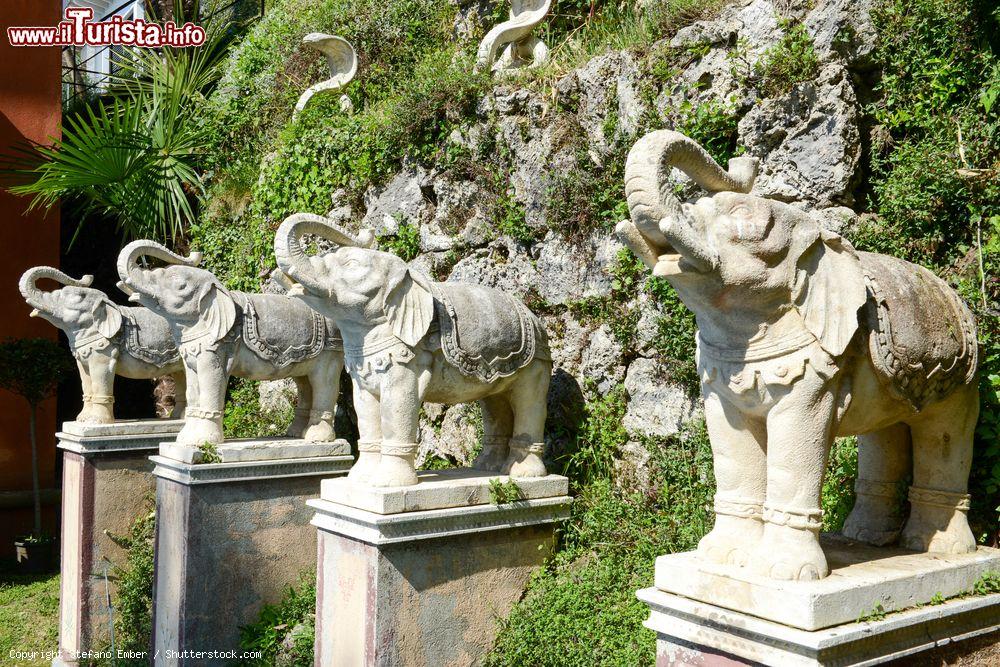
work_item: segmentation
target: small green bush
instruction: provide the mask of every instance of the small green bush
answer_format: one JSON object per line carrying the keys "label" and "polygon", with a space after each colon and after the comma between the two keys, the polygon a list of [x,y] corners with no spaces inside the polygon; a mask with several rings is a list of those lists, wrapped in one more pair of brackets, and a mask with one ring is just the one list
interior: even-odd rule
{"label": "small green bush", "polygon": [[777,97],[789,91],[796,84],[814,79],[819,72],[819,61],[812,38],[802,24],[783,18],[779,24],[784,33],[778,43],[768,49],[754,67],[754,77],[758,89],[764,97]]}
{"label": "small green bush", "polygon": [[491,504],[497,505],[513,503],[524,499],[522,490],[514,479],[510,479],[504,482],[494,478],[489,480],[489,495]]}
{"label": "small green bush", "polygon": [[416,258],[420,251],[420,235],[419,226],[400,221],[396,233],[377,237],[378,245],[408,262]]}
{"label": "small green bush", "polygon": [[[110,574],[116,585],[117,598],[115,602],[116,615],[114,625],[116,650],[145,653],[149,651],[152,639],[152,613],[154,574],[154,544],[156,524],[155,501],[151,496],[146,499],[146,507],[133,523],[128,534],[124,536],[108,535],[118,546],[125,550],[125,563],[114,565]],[[146,665],[146,660],[126,660],[119,659],[117,665]]]}
{"label": "small green bush", "polygon": [[283,597],[277,604],[265,604],[256,621],[240,628],[240,646],[245,651],[261,652],[261,659],[243,661],[239,664],[257,667],[270,667],[278,663],[290,667],[312,667],[314,660],[316,593],[316,574],[310,571],[301,574],[298,587],[287,586]]}

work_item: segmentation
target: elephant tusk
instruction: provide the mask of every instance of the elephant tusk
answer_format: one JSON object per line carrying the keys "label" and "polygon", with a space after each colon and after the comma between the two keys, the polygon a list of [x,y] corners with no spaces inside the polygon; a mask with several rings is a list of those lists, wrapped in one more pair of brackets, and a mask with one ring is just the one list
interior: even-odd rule
{"label": "elephant tusk", "polygon": [[39,317],[41,312],[37,309],[31,309],[33,310],[29,313],[29,317]]}
{"label": "elephant tusk", "polygon": [[137,293],[131,293],[128,297],[128,301],[134,303],[140,303],[141,301],[141,296]]}

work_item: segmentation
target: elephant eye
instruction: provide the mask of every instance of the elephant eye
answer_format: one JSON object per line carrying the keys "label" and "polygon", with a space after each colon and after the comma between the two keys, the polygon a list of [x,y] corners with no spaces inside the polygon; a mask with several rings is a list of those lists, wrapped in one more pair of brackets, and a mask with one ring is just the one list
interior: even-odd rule
{"label": "elephant eye", "polygon": [[730,215],[738,217],[747,218],[751,217],[751,212],[748,206],[741,204],[736,206],[730,211]]}

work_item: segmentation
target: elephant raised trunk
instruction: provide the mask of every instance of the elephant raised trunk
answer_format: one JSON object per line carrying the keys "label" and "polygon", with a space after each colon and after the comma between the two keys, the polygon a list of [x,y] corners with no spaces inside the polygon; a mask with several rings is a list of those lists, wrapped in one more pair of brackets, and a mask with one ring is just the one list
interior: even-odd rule
{"label": "elephant raised trunk", "polygon": [[[93,275],[85,275],[79,280],[72,278],[56,268],[45,266],[39,266],[27,270],[21,277],[19,281],[19,289],[26,302],[35,309],[44,309],[43,296],[44,292],[37,285],[37,281],[46,278],[53,280],[63,285],[77,287],[89,287],[93,281]],[[32,312],[32,316],[36,316],[38,312]]]}
{"label": "elephant raised trunk", "polygon": [[645,135],[630,149],[625,168],[625,189],[633,227],[627,223],[620,224],[617,231],[647,264],[655,265],[656,256],[677,252],[699,271],[708,271],[715,265],[715,254],[693,229],[689,218],[678,199],[672,192],[668,177],[671,169],[677,167],[710,193],[728,191],[745,193],[750,191],[757,172],[758,162],[752,158],[732,158],[728,173],[695,141],[677,132],[662,129]]}
{"label": "elephant raised trunk", "polygon": [[290,216],[283,221],[276,234],[275,241],[275,254],[279,269],[287,276],[303,285],[307,290],[332,296],[328,288],[312,278],[319,268],[309,263],[309,259],[301,239],[306,234],[312,234],[342,246],[361,247],[370,247],[374,240],[370,232],[364,231],[356,238],[321,216],[307,213],[298,213]]}

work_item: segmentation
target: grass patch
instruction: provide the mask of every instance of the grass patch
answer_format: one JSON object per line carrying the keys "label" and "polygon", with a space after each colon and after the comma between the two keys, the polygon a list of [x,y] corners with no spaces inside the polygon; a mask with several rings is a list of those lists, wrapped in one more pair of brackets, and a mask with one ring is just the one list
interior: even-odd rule
{"label": "grass patch", "polygon": [[819,61],[812,38],[802,24],[783,18],[778,25],[785,32],[779,42],[765,51],[761,58],[754,66],[754,77],[756,86],[764,97],[777,97],[791,90],[796,84],[814,79],[819,71]]}
{"label": "grass patch", "polygon": [[[15,563],[1,564],[0,577],[0,655],[8,658],[12,651],[40,652],[56,650],[58,638],[58,606],[60,578],[58,574],[22,575],[14,571]],[[49,666],[52,659],[16,661],[18,665]]]}

